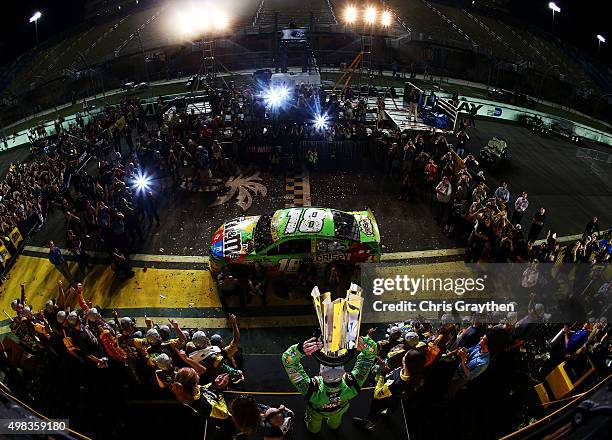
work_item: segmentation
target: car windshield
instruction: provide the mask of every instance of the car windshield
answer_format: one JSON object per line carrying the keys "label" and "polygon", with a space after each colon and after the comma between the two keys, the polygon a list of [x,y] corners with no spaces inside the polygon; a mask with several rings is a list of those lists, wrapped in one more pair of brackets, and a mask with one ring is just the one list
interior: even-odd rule
{"label": "car windshield", "polygon": [[355,241],[359,241],[360,236],[358,227],[357,223],[352,215],[338,211],[332,210],[333,219],[334,225],[334,234],[336,238],[340,238],[347,239]]}
{"label": "car windshield", "polygon": [[264,249],[273,243],[273,238],[271,232],[271,226],[272,214],[268,214],[260,217],[255,227],[253,236],[255,244],[255,250],[258,252]]}

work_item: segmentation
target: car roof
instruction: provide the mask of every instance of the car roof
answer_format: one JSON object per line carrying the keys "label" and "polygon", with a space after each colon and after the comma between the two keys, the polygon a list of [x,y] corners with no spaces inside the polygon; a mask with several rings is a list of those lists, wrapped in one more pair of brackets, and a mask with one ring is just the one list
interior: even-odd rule
{"label": "car roof", "polygon": [[[295,207],[274,211],[271,222],[271,230],[274,242],[290,237],[294,238],[301,237],[310,238],[317,237],[347,239],[360,242],[379,242],[380,238],[375,218],[370,210],[347,212],[329,208],[307,207]],[[311,230],[305,230],[301,226],[304,216],[311,216],[315,219],[323,218],[322,224],[310,223]]]}

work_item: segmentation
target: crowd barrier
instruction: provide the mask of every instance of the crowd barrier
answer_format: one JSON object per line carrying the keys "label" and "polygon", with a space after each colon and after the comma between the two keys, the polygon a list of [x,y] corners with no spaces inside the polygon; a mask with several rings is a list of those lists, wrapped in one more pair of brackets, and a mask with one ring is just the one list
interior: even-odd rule
{"label": "crowd barrier", "polygon": [[36,227],[38,220],[36,216],[32,216],[21,222],[7,235],[2,237],[2,241],[0,243],[0,285],[5,280],[5,276],[12,267],[25,245],[25,241],[33,232]]}
{"label": "crowd barrier", "polygon": [[325,156],[351,158],[361,156],[370,152],[373,148],[372,142],[368,141],[332,141],[320,140],[318,141],[301,141],[298,147],[298,154],[303,157],[310,150],[315,150],[319,156],[323,155]]}

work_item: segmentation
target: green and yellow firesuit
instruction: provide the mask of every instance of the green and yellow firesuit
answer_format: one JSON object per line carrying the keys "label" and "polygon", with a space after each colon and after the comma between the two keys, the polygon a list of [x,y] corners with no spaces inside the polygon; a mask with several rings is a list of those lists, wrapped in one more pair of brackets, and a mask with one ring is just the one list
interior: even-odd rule
{"label": "green and yellow firesuit", "polygon": [[321,376],[309,377],[302,365],[301,360],[305,355],[301,344],[297,344],[288,348],[282,356],[283,365],[293,385],[306,399],[308,403],[306,410],[305,421],[308,430],[313,433],[318,433],[321,429],[323,419],[327,420],[328,426],[332,429],[337,429],[341,424],[343,415],[349,410],[349,401],[357,395],[368,376],[370,370],[376,360],[377,344],[367,336],[363,338],[365,346],[358,355],[354,368],[350,373],[346,373],[337,387],[332,387],[324,383]]}

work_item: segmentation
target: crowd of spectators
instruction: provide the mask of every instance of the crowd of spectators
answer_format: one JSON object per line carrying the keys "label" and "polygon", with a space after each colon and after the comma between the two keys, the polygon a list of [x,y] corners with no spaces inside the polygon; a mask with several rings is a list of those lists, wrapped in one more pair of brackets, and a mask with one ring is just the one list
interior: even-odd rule
{"label": "crowd of spectators", "polygon": [[[467,122],[463,120],[458,131],[451,136],[457,140],[453,145],[446,135],[436,134],[434,130],[419,132],[413,138],[409,130],[378,138],[380,150],[386,151],[386,171],[398,187],[400,200],[410,202],[429,200],[434,208],[434,219],[445,235],[467,243],[466,261],[475,262],[481,260],[500,263],[513,262],[528,262],[536,259],[543,262],[556,262],[562,258],[565,263],[608,263],[612,257],[611,230],[600,230],[596,216],[585,227],[585,234],[575,245],[563,248],[557,240],[557,234],[548,227],[547,208],[543,206],[531,208],[527,192],[521,191],[514,196],[508,182],[502,182],[496,187],[489,182],[477,157],[465,149],[468,144]],[[528,212],[533,212],[531,219],[524,221]]]}
{"label": "crowd of spectators", "polygon": [[[588,356],[600,373],[607,371],[606,360],[610,353],[610,326],[605,318],[567,325],[547,323],[543,305],[535,302],[536,295],[532,293],[527,315],[521,318],[516,312],[476,314],[463,317],[453,314],[443,314],[434,322],[422,318],[388,325],[385,337],[374,343],[375,329],[369,329],[358,349],[368,351],[350,373],[341,373],[337,369],[321,368],[320,374],[311,378],[299,364],[300,357],[312,355],[323,346],[313,338],[289,348],[282,359],[291,382],[310,400],[313,386],[338,387],[337,380],[344,380],[342,398],[325,403],[312,401],[314,410],[306,420],[308,429],[318,431],[326,419],[332,428],[339,426],[352,398],[370,375],[374,388],[368,413],[352,419],[359,428],[369,430],[383,417],[390,416],[400,403],[409,414],[416,407],[445,407],[452,405],[459,392],[469,395],[470,385],[497,362],[508,363],[509,358],[519,359],[533,381],[541,381],[561,362]],[[208,420],[223,433],[220,438],[253,438],[276,439],[287,438],[300,415],[283,405],[272,407],[259,403],[250,395],[234,395],[228,403],[223,395],[226,390],[240,390],[250,365],[244,365],[239,349],[240,335],[236,317],[230,314],[228,319],[234,335],[229,343],[207,329],[183,329],[173,318],[166,324],[144,317],[144,326],[138,327],[134,317],[119,317],[115,311],[110,319],[101,317],[100,307],[87,300],[82,283],[66,290],[60,279],[57,297],[48,301],[40,312],[32,310],[23,286],[20,298],[13,300],[11,328],[24,350],[36,357],[74,363],[85,369],[111,369],[114,379],[125,386],[174,396],[178,401],[192,408],[201,420]],[[315,414],[320,414],[319,422],[312,424]]]}
{"label": "crowd of spectators", "polygon": [[[467,242],[467,261],[523,262],[532,264],[524,272],[523,287],[531,293],[537,263],[609,263],[612,247],[609,231],[601,233],[596,217],[586,225],[583,238],[563,249],[548,226],[546,207],[537,207],[526,235],[521,225],[530,207],[526,191],[513,198],[508,183],[492,189],[475,156],[467,151],[470,143],[465,122],[455,135],[456,147],[433,131],[398,133],[378,127],[379,117],[368,121],[366,101],[349,90],[341,97],[325,95],[313,87],[301,86],[292,91],[285,104],[288,110],[266,118],[267,98],[230,85],[222,91],[208,89],[212,115],[197,113],[188,101],[156,102],[151,113],[135,99],[126,99],[119,105],[106,107],[85,123],[82,116],[68,129],[59,119],[53,137],[32,133],[34,160],[11,168],[0,186],[0,220],[3,234],[33,215],[40,228],[51,209],[62,210],[66,227],[66,246],[76,258],[81,275],[91,268],[89,250],[107,251],[118,279],[132,276],[129,255],[145,235],[160,225],[157,196],[148,187],[148,178],[154,179],[159,189],[171,191],[188,182],[202,183],[237,172],[249,162],[243,145],[278,143],[292,153],[301,140],[355,140],[372,142],[374,152],[382,155],[388,176],[397,186],[400,198],[409,204],[418,198],[431,200],[437,222],[445,234]],[[145,320],[141,331],[131,317],[103,319],[101,308],[84,299],[83,287],[67,269],[61,248],[53,240],[49,244],[49,259],[71,285],[65,293],[63,281],[58,282],[58,298],[48,301],[41,312],[32,311],[22,286],[22,296],[12,302],[11,328],[25,350],[37,356],[67,358],[92,368],[113,368],[122,371],[125,383],[165,390],[228,433],[261,434],[266,438],[281,438],[290,431],[294,412],[284,406],[268,407],[245,395],[226,404],[223,391],[229,388],[240,389],[244,376],[237,349],[240,335],[234,315],[229,316],[234,338],[226,346],[219,335],[209,335],[206,329],[183,330],[175,319],[168,325]],[[484,373],[498,354],[520,350],[530,339],[533,326],[545,322],[544,306],[532,295],[528,315],[519,320],[515,313],[503,317],[477,316],[468,321],[444,315],[437,324],[422,320],[390,326],[387,337],[375,344],[377,360],[372,372],[375,386],[369,415],[354,421],[361,427],[370,430],[381,416],[402,400],[412,407],[426,397],[448,404],[463,387]],[[604,318],[576,326],[565,326],[551,351],[557,360],[589,352],[600,357],[609,352],[609,326]],[[265,276],[254,274],[251,289],[265,298]],[[270,150],[265,166],[280,165],[280,151]],[[313,168],[317,165],[316,149],[305,155]],[[299,343],[296,350],[312,355],[312,342],[308,351]],[[312,122],[313,114],[325,117],[319,125]],[[98,165],[92,169],[87,158],[96,158]],[[546,229],[545,240],[535,244]],[[552,365],[541,367],[543,376]]]}

